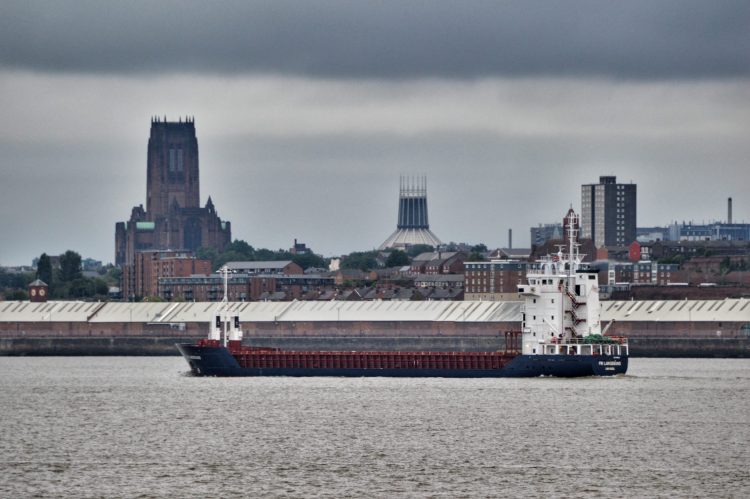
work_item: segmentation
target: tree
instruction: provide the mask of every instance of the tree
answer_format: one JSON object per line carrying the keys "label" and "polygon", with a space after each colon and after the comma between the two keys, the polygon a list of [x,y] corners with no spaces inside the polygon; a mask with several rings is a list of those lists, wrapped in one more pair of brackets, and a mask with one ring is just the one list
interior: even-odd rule
{"label": "tree", "polygon": [[244,255],[245,260],[253,260],[255,252],[254,248],[244,240],[236,240],[231,243],[225,248],[225,252],[228,251],[232,251]]}
{"label": "tree", "polygon": [[18,290],[13,291],[6,296],[6,299],[13,301],[25,301],[29,299],[27,291],[21,290],[20,289]]}
{"label": "tree", "polygon": [[368,252],[353,252],[346,256],[342,257],[341,264],[341,269],[357,269],[365,271],[378,267],[377,258],[379,251],[370,251]]}
{"label": "tree", "polygon": [[4,288],[24,290],[28,287],[28,285],[34,278],[34,274],[28,273],[22,273],[8,272],[1,268],[0,269],[0,289]]}
{"label": "tree", "polygon": [[200,247],[196,252],[197,259],[210,260],[212,264],[212,268],[216,268],[216,263],[218,259],[218,254],[214,248],[206,247]]}
{"label": "tree", "polygon": [[262,248],[255,251],[255,254],[253,260],[258,261],[271,261],[278,260],[281,258],[278,258],[279,253],[266,248]]}
{"label": "tree", "polygon": [[104,279],[98,278],[93,279],[95,295],[102,296],[108,296],[109,292],[109,285]]}
{"label": "tree", "polygon": [[121,268],[110,265],[107,271],[106,276],[106,280],[109,284],[114,286],[118,286],[121,280],[122,276],[122,270]]}
{"label": "tree", "polygon": [[94,297],[95,291],[93,280],[82,277],[79,277],[69,282],[67,288],[69,297],[76,298]]}
{"label": "tree", "polygon": [[471,249],[472,252],[481,253],[486,253],[488,250],[487,246],[483,243],[479,243],[479,244],[474,245]]}
{"label": "tree", "polygon": [[404,251],[398,250],[393,250],[388,257],[385,264],[386,267],[401,267],[407,265],[409,265],[410,261],[408,255]]}
{"label": "tree", "polygon": [[36,278],[41,280],[47,284],[51,289],[52,285],[52,275],[53,277],[51,261],[49,257],[46,253],[42,253],[39,259],[37,266]]}
{"label": "tree", "polygon": [[82,277],[82,263],[80,254],[71,250],[67,250],[64,254],[60,256],[60,275],[61,281],[67,283]]}
{"label": "tree", "polygon": [[482,254],[478,252],[474,251],[468,256],[467,261],[470,262],[481,262],[486,261],[486,260]]}

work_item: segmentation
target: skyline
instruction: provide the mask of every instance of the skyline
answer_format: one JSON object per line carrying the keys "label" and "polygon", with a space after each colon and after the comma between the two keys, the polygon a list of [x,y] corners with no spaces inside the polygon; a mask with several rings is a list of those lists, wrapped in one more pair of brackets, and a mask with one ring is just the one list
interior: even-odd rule
{"label": "skyline", "polygon": [[[470,2],[462,8],[427,3],[359,5],[345,2],[224,4],[212,10],[197,2],[99,6],[96,2],[68,2],[64,5],[6,1],[0,9],[0,108],[6,118],[0,125],[1,214],[0,265],[25,265],[41,253],[58,254],[68,249],[108,262],[114,259],[114,223],[145,200],[146,148],[150,116],[195,116],[200,155],[201,205],[211,196],[222,219],[232,221],[233,236],[257,247],[289,248],[294,237],[326,256],[375,248],[396,228],[399,175],[427,175],[431,229],[443,240],[506,246],[508,227],[513,229],[515,246],[527,246],[529,227],[559,221],[570,205],[580,211],[580,187],[608,174],[638,185],[638,226],[664,225],[675,220],[724,220],[727,197],[733,197],[735,221],[750,221],[750,202],[747,198],[750,118],[750,7],[743,2],[636,2],[620,5],[578,2]],[[178,6],[181,14],[165,25],[160,22]]]}

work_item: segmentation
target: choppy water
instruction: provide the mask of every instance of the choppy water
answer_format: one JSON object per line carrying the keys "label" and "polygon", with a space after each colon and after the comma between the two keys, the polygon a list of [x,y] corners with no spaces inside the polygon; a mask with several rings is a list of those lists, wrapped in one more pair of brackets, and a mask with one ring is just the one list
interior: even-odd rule
{"label": "choppy water", "polygon": [[47,496],[59,497],[320,496],[447,496],[663,496],[750,496],[750,360],[632,359],[629,376],[614,378],[562,379],[479,379],[197,378],[185,375],[188,366],[179,358],[57,358],[0,358],[0,497]]}

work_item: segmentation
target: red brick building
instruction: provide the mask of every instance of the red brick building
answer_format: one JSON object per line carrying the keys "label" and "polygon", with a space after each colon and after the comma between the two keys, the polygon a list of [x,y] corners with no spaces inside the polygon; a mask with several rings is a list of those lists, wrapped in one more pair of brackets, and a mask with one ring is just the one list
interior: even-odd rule
{"label": "red brick building", "polygon": [[[321,293],[333,289],[334,278],[314,274],[298,274],[294,275],[274,274],[230,274],[227,284],[228,301],[253,301],[275,299],[285,300],[302,299],[309,293],[314,292]],[[159,279],[159,296],[167,300],[198,301],[220,301],[223,296],[224,282],[222,276],[215,274],[206,276],[197,275],[186,277],[167,277]]]}
{"label": "red brick building", "polygon": [[462,252],[428,252],[421,254],[414,258],[411,264],[410,271],[415,274],[428,274],[432,275],[441,274],[459,274],[464,272],[464,262],[468,256]]}
{"label": "red brick building", "polygon": [[198,274],[206,275],[211,274],[211,264],[210,260],[197,259],[188,252],[180,251],[142,251],[135,253],[133,265],[123,265],[122,292],[124,299],[132,299],[159,295],[158,283],[160,278],[169,277],[186,277]]}
{"label": "red brick building", "polygon": [[517,285],[525,282],[528,263],[510,260],[495,260],[488,262],[466,262],[464,283],[465,295],[465,300],[512,301],[518,300]]}

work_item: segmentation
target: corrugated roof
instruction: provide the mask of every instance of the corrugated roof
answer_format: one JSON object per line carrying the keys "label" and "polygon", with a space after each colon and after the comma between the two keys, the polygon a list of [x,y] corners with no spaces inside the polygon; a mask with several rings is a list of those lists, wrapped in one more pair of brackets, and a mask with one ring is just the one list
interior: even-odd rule
{"label": "corrugated roof", "polygon": [[40,303],[35,303],[24,301],[12,301],[10,302],[0,302],[0,321],[5,322],[84,322],[105,304],[96,302],[58,301],[51,301]]}
{"label": "corrugated roof", "polygon": [[[289,302],[230,302],[228,306],[232,314],[239,314],[242,321],[263,322],[372,321],[504,322],[515,322],[521,319],[520,302],[464,301],[293,301]],[[124,302],[54,302],[38,303],[11,301],[0,303],[0,322],[55,322],[59,321],[82,322],[209,322],[219,304],[215,302],[136,303]],[[750,299],[727,299],[719,300],[651,301],[602,301],[602,322],[615,321],[736,322],[750,322]]]}
{"label": "corrugated roof", "polygon": [[608,321],[614,319],[618,321],[635,321],[700,322],[750,322],[750,299],[723,299],[719,300],[630,301],[618,302],[603,302],[602,315],[602,321]]}
{"label": "corrugated roof", "polygon": [[176,303],[154,302],[141,302],[137,303],[127,302],[109,302],[99,310],[96,314],[91,317],[90,322],[96,323],[117,322],[155,322],[163,314],[165,310],[172,306],[177,305]]}

